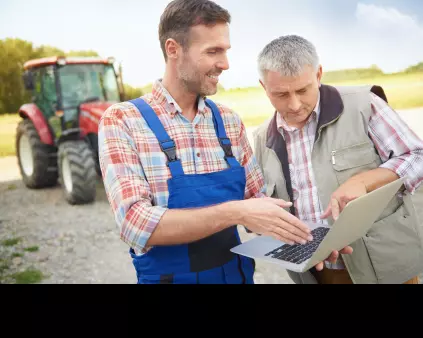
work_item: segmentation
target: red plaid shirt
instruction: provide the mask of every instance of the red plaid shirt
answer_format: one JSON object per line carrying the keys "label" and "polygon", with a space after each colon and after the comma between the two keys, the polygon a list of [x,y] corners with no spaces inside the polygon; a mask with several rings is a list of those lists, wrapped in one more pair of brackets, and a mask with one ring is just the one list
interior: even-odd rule
{"label": "red plaid shirt", "polygon": [[[121,234],[121,239],[141,254],[151,249],[145,245],[166,210],[169,196],[167,181],[172,176],[166,164],[165,154],[161,151],[158,141],[136,108],[131,103],[120,103],[112,106],[103,114],[99,126],[99,157],[106,192]],[[220,171],[227,168],[224,153],[218,141],[214,128],[211,111],[205,104],[203,99],[199,100],[197,115],[191,123],[181,113],[181,109],[158,80],[154,85],[151,93],[142,97],[155,111],[170,137],[175,141],[178,157],[181,161],[185,174],[202,174]],[[226,107],[217,104],[221,112],[227,135],[231,141],[233,154],[246,171],[246,181],[245,198],[263,197],[264,181],[259,167],[254,156],[247,137],[246,130],[238,115]]]}

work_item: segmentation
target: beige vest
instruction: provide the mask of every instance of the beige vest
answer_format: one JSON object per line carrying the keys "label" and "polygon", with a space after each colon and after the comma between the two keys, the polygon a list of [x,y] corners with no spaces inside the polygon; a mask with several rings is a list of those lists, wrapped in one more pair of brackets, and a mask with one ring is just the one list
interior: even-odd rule
{"label": "beige vest", "polygon": [[[376,86],[354,87],[334,87],[323,85],[320,90],[321,100],[321,111],[318,124],[315,142],[312,153],[312,164],[321,203],[324,208],[328,205],[332,193],[343,183],[351,177],[359,173],[377,168],[381,164],[381,160],[367,132],[371,109],[369,92],[371,90],[386,100],[382,89]],[[354,250],[353,255],[343,255],[344,262],[354,283],[402,283],[421,273],[423,268],[423,187],[413,195],[407,193],[404,199],[394,197],[366,236],[351,244]],[[254,134],[254,142],[255,154],[264,174],[267,196],[290,200],[283,172],[285,144],[283,138],[277,130],[275,116],[258,128]],[[303,274],[288,272],[296,283],[316,283],[315,279],[310,272]]]}

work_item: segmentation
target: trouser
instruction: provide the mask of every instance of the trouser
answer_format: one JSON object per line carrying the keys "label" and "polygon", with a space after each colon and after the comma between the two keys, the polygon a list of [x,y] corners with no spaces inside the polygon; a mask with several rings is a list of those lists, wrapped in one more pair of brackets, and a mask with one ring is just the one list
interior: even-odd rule
{"label": "trouser", "polygon": [[[353,284],[348,272],[346,269],[332,269],[324,268],[321,272],[314,269],[311,270],[316,279],[319,284]],[[419,279],[417,275],[411,279],[402,284],[419,284]]]}

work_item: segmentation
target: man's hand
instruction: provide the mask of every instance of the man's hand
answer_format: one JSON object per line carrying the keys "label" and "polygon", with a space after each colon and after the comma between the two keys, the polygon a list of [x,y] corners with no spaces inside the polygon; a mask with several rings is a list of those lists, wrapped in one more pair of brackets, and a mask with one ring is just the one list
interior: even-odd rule
{"label": "man's hand", "polygon": [[331,196],[330,202],[325,212],[321,215],[321,219],[325,219],[331,216],[336,221],[342,211],[349,202],[367,193],[367,189],[364,183],[360,179],[351,178],[339,187]]}
{"label": "man's hand", "polygon": [[286,243],[291,245],[296,243],[305,244],[313,239],[310,234],[311,230],[307,225],[282,208],[291,206],[291,202],[287,202],[281,199],[277,199],[266,197],[264,198],[254,198],[241,201],[239,212],[240,212],[240,223],[255,233],[265,235],[271,236]]}
{"label": "man's hand", "polygon": [[[329,257],[325,260],[331,263],[335,263],[337,260],[339,256],[339,254],[352,254],[353,250],[352,247],[348,246],[339,251],[333,251]],[[324,262],[321,262],[317,264],[316,263],[315,267],[317,271],[319,271],[323,270],[324,266]]]}

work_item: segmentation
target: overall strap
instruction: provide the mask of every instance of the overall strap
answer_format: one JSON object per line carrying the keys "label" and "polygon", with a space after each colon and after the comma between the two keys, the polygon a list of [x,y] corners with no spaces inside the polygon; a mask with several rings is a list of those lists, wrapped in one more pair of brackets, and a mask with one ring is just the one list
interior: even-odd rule
{"label": "overall strap", "polygon": [[139,111],[156,137],[159,142],[160,147],[165,154],[168,160],[167,164],[173,177],[178,176],[184,175],[184,173],[181,162],[176,155],[176,146],[175,142],[171,139],[166,131],[163,126],[154,110],[141,98],[135,99],[130,101]]}
{"label": "overall strap", "polygon": [[230,167],[240,167],[240,165],[236,159],[233,155],[231,145],[230,139],[227,137],[222,118],[219,110],[217,106],[214,102],[207,98],[205,101],[206,104],[212,111],[214,127],[215,127],[216,134],[219,140],[219,142],[225,154],[224,158]]}

